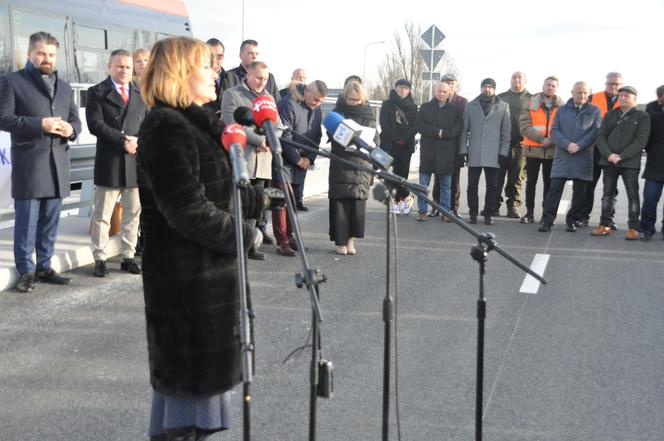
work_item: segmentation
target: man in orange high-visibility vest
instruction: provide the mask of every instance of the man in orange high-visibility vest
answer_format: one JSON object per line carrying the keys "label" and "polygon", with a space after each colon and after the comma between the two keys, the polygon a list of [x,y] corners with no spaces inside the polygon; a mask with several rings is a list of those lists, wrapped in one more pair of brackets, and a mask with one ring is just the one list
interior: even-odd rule
{"label": "man in orange high-visibility vest", "polygon": [[559,81],[555,76],[550,76],[545,79],[541,93],[534,95],[527,106],[521,110],[520,119],[520,129],[523,136],[522,147],[522,153],[526,160],[526,189],[525,193],[526,213],[521,219],[520,223],[534,223],[535,194],[540,170],[542,167],[543,185],[542,207],[550,185],[550,174],[556,145],[551,141],[551,128],[558,108],[565,103],[556,94]]}
{"label": "man in orange high-visibility vest", "polygon": [[[623,86],[623,78],[621,73],[617,72],[609,72],[606,76],[605,91],[595,93],[590,96],[589,102],[600,108],[602,119],[608,111],[619,107],[618,96],[618,89]],[[576,227],[583,227],[587,226],[594,203],[594,195],[596,186],[602,172],[602,168],[598,163],[601,155],[596,145],[593,154],[593,181],[586,186],[585,208],[581,219],[577,223]],[[613,220],[613,215],[611,215],[610,227],[613,230],[617,229]]]}

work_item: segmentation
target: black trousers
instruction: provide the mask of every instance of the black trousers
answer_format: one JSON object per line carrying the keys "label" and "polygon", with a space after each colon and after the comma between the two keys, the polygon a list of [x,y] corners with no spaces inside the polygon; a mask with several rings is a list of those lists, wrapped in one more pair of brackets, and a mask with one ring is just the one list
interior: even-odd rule
{"label": "black trousers", "polygon": [[604,226],[609,226],[615,212],[616,193],[618,177],[622,177],[623,182],[628,199],[628,228],[633,229],[639,229],[639,224],[640,204],[638,179],[639,169],[629,168],[623,168],[615,166],[603,166],[603,186],[602,209],[600,220],[600,224]]}
{"label": "black trousers", "polygon": [[344,199],[329,199],[329,232],[330,240],[335,242],[336,245],[343,246],[347,244],[350,237],[359,238],[363,238],[365,229],[366,200]]}
{"label": "black trousers", "polygon": [[492,211],[496,200],[497,190],[497,178],[498,168],[486,167],[468,167],[468,178],[467,197],[470,216],[477,216],[479,202],[478,189],[479,179],[483,169],[484,169],[486,193],[485,192],[484,209],[485,213],[490,214]]}
{"label": "black trousers", "polygon": [[[263,232],[264,232],[267,224],[267,221],[265,215],[265,209],[257,217],[255,226]],[[258,189],[262,190],[268,185],[270,181],[265,179],[257,178],[253,178],[255,179],[251,179],[251,184]]]}
{"label": "black trousers", "polygon": [[522,205],[521,194],[523,183],[521,175],[524,169],[525,162],[522,153],[522,146],[511,146],[511,155],[506,162],[501,165],[498,172],[498,193],[495,208],[499,208],[503,200],[502,196],[503,188],[507,206],[514,206],[518,207]]}
{"label": "black trousers", "polygon": [[[393,148],[389,154],[393,156],[394,160],[392,164],[393,173],[405,179],[408,179],[412,154],[409,149],[399,149]],[[408,197],[410,193],[405,187],[399,187],[395,199],[396,202],[400,201]]]}
{"label": "black trousers", "polygon": [[553,159],[530,158],[526,158],[526,207],[528,213],[533,213],[535,204],[536,188],[539,176],[540,166],[542,170],[543,182],[543,187],[542,206],[544,206],[544,200],[549,190],[550,184],[550,176]]}
{"label": "black trousers", "polygon": [[[594,204],[594,196],[597,184],[601,175],[603,167],[599,165],[599,162],[601,155],[597,147],[593,147],[593,180],[587,186],[586,191],[585,204],[583,212],[583,220],[589,220]],[[617,188],[614,197],[614,204],[618,193]],[[611,222],[613,219],[615,212],[611,214]]]}
{"label": "black trousers", "polygon": [[[542,223],[553,224],[557,213],[560,201],[567,178],[552,178],[548,193],[546,195],[545,199],[542,219]],[[566,224],[573,223],[581,219],[585,205],[586,188],[589,182],[578,179],[573,179],[573,192],[571,206],[566,215]]]}

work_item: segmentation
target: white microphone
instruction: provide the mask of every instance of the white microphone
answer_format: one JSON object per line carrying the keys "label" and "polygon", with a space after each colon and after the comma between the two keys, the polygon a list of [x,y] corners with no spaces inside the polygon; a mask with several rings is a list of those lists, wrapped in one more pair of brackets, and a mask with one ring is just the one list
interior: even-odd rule
{"label": "white microphone", "polygon": [[383,150],[369,143],[361,137],[362,131],[369,128],[362,126],[350,119],[344,119],[343,116],[335,112],[330,112],[326,117],[323,124],[327,131],[333,134],[334,141],[341,145],[348,151],[354,151],[358,150],[369,157],[372,161],[386,171],[393,161],[393,158]]}

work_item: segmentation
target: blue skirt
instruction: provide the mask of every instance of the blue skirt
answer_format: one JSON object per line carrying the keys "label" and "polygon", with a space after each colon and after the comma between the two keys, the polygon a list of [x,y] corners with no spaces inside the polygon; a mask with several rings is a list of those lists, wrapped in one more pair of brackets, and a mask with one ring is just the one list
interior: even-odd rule
{"label": "blue skirt", "polygon": [[222,394],[201,398],[185,398],[166,395],[153,390],[152,404],[148,436],[157,436],[165,433],[167,429],[186,427],[195,427],[207,433],[213,433],[231,428],[231,391]]}

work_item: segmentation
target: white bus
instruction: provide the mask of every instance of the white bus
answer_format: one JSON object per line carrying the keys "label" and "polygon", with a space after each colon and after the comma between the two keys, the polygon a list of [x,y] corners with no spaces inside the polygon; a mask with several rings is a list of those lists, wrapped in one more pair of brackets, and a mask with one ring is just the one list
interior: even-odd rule
{"label": "white bus", "polygon": [[[0,0],[0,75],[23,68],[27,59],[29,36],[37,31],[46,31],[55,36],[60,44],[56,64],[59,77],[69,82],[76,93],[75,99],[81,110],[80,115],[83,122],[83,131],[71,151],[72,169],[72,189],[80,189],[82,182],[91,180],[94,155],[94,138],[88,133],[84,118],[85,96],[88,87],[106,79],[108,58],[113,50],[120,49],[132,51],[138,48],[150,49],[157,40],[172,35],[192,35],[184,0]],[[11,170],[9,134],[0,131],[0,221],[13,219],[10,177]],[[82,201],[75,205],[89,205],[89,201]]]}

